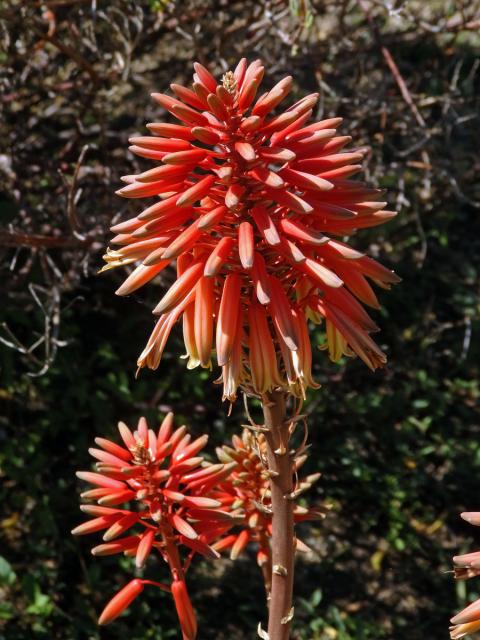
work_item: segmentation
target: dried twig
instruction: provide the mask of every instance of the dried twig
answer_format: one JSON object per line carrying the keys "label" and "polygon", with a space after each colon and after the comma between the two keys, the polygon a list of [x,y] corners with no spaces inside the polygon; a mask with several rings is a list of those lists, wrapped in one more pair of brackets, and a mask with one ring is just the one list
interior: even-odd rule
{"label": "dried twig", "polygon": [[389,49],[384,45],[378,29],[375,24],[370,12],[370,8],[365,0],[359,0],[359,5],[365,14],[368,22],[371,28],[376,41],[398,87],[404,100],[411,110],[415,117],[418,123],[422,127],[426,127],[426,123],[413,100],[409,90]]}
{"label": "dried twig", "polygon": [[85,240],[85,236],[79,233],[80,225],[76,211],[76,204],[81,193],[77,188],[79,172],[85,156],[90,146],[87,144],[83,146],[76,164],[72,180],[69,184],[62,171],[59,169],[60,176],[68,188],[67,201],[67,216],[74,236],[83,242]]}
{"label": "dried twig", "polygon": [[35,24],[31,24],[30,26],[33,32],[42,39],[50,43],[66,56],[70,58],[82,69],[87,72],[94,84],[96,85],[100,84],[101,80],[94,68],[80,53],[62,41],[57,37],[44,32],[42,29]]}
{"label": "dried twig", "polygon": [[14,232],[8,232],[0,231],[0,246],[11,247],[50,248],[72,248],[89,245],[94,239],[90,237],[75,238],[62,236],[50,236],[41,234]]}

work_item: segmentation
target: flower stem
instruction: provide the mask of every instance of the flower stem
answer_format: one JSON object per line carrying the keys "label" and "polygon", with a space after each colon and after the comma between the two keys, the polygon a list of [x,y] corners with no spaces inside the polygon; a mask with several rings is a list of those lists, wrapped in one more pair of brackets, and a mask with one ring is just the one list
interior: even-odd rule
{"label": "flower stem", "polygon": [[171,530],[169,531],[163,531],[162,536],[164,544],[166,558],[169,565],[173,580],[184,580],[184,573],[177,545],[175,544]]}
{"label": "flower stem", "polygon": [[289,453],[289,442],[290,434],[286,411],[286,393],[279,391],[274,391],[262,397],[262,404],[266,430],[267,454],[268,468],[271,474],[270,480],[272,516],[272,581],[269,614],[268,632],[269,640],[288,640],[290,633],[290,624],[292,607],[295,545],[293,509],[295,503],[286,497],[293,491],[293,460]]}
{"label": "flower stem", "polygon": [[259,540],[261,549],[265,550],[266,557],[265,561],[261,564],[261,570],[265,588],[268,604],[270,600],[272,577],[272,557],[271,553],[270,542],[265,532],[262,532]]}

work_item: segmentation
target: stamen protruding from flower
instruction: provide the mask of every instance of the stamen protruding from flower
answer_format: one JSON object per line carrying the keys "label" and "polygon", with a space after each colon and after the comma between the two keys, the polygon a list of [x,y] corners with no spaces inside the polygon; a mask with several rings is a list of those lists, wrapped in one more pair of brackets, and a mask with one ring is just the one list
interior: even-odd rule
{"label": "stamen protruding from flower", "polygon": [[237,95],[237,81],[233,72],[228,70],[222,77],[222,84],[224,88],[230,95],[235,96]]}

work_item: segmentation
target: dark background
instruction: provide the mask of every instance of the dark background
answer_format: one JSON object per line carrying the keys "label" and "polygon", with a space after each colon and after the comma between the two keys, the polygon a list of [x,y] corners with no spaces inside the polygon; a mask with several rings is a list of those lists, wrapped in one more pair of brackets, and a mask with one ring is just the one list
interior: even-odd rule
{"label": "dark background", "polygon": [[[241,57],[262,58],[266,66],[265,88],[289,73],[295,78],[293,100],[315,90],[321,94],[318,118],[341,114],[345,119],[342,131],[353,135],[355,146],[370,146],[364,171],[369,182],[387,189],[390,208],[400,211],[393,223],[359,234],[351,242],[396,270],[404,282],[381,296],[380,340],[389,357],[388,369],[372,374],[359,360],[332,364],[321,350],[315,356],[315,373],[323,388],[307,397],[312,447],[307,469],[324,473],[308,500],[333,506],[323,523],[301,527],[301,534],[316,553],[297,562],[295,640],[333,640],[446,638],[449,615],[480,593],[479,582],[455,584],[449,572],[452,554],[474,548],[476,531],[458,518],[459,511],[480,509],[478,259],[480,246],[479,127],[479,2],[296,1],[202,1],[154,2],[49,0],[1,4],[0,240],[1,272],[0,469],[0,637],[10,639],[179,638],[171,603],[165,595],[148,588],[122,619],[99,631],[95,620],[104,603],[133,573],[129,561],[90,556],[92,538],[73,539],[68,531],[81,521],[75,470],[89,468],[88,448],[96,435],[111,436],[119,419],[132,423],[145,413],[154,425],[170,407],[197,432],[209,431],[212,447],[230,437],[244,420],[240,401],[230,418],[209,372],[185,370],[179,333],[170,341],[160,371],[145,371],[134,381],[135,361],[152,327],[151,310],[162,288],[153,285],[125,300],[113,295],[124,274],[119,271],[96,276],[112,222],[139,208],[113,195],[121,176],[149,165],[127,153],[127,137],[145,131],[145,123],[165,116],[148,95],[153,91],[168,91],[169,82],[189,83],[194,59],[220,75]],[[262,585],[252,556],[237,562],[197,563],[189,579],[201,625],[200,639],[254,639],[256,625],[264,615]],[[146,574],[162,576],[165,568],[150,561]]]}

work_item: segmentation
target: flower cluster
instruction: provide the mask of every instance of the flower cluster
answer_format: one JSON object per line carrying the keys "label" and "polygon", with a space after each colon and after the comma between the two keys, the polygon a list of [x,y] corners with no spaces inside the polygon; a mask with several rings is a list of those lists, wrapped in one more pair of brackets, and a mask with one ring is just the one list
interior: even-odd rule
{"label": "flower cluster", "polygon": [[[452,640],[456,640],[474,632],[480,630],[480,599],[478,599],[463,610],[451,619],[450,636]],[[463,580],[480,575],[480,551],[470,553],[453,557],[455,578]],[[480,512],[464,512],[460,516],[472,525],[480,526]]]}
{"label": "flower cluster", "polygon": [[304,395],[305,387],[316,386],[311,375],[312,356],[307,322],[325,322],[328,348],[332,360],[357,354],[372,370],[385,364],[386,356],[369,336],[378,329],[360,303],[378,310],[379,303],[369,281],[385,289],[400,279],[391,271],[338,239],[359,229],[381,225],[396,214],[385,210],[380,191],[349,178],[361,169],[362,152],[343,152],[351,137],[336,135],[341,118],[331,118],[307,125],[318,97],[316,93],[302,98],[278,115],[271,114],[292,89],[292,77],[286,77],[254,102],[265,69],[258,60],[249,65],[243,58],[234,71],[224,74],[221,84],[202,66],[196,63],[192,89],[172,83],[173,97],[156,93],[152,97],[181,124],[154,123],[147,125],[152,135],[131,138],[131,152],[158,163],[155,167],[137,175],[124,176],[125,186],[117,192],[125,198],[157,197],[157,201],[131,219],[111,227],[115,235],[105,257],[106,269],[135,262],[136,267],[116,293],[127,296],[145,284],[176,260],[177,278],[153,310],[159,319],[137,365],[157,369],[171,329],[181,317],[189,367],[211,367],[214,345],[217,363],[221,368],[225,399],[234,400],[239,386],[260,394],[280,386],[297,395]]}
{"label": "flower cluster", "polygon": [[[235,531],[212,545],[218,551],[231,550],[230,556],[234,561],[251,541],[257,544],[257,562],[259,566],[268,568],[264,575],[271,577],[271,553],[270,540],[272,529],[272,513],[270,505],[270,486],[266,460],[265,439],[261,433],[255,435],[248,429],[244,429],[241,437],[234,435],[232,439],[233,447],[225,446],[217,448],[217,455],[220,461],[228,465],[236,464],[229,476],[217,486],[212,495],[221,502],[224,508],[228,508],[237,518],[243,519]],[[309,509],[296,503],[294,510],[294,518],[296,522],[324,517],[324,512],[320,509]],[[321,474],[312,474],[298,482],[294,494],[289,498],[293,499],[310,488]],[[296,457],[294,471],[296,474],[308,456],[304,454]],[[299,551],[307,551],[310,549],[298,538],[295,545]]]}
{"label": "flower cluster", "polygon": [[[134,579],[118,592],[105,608],[99,619],[99,624],[107,624],[116,618],[142,591],[145,585],[150,584],[172,593],[185,640],[193,640],[196,635],[196,621],[185,584],[185,572],[195,552],[210,557],[218,557],[218,552],[209,544],[228,531],[236,520],[221,508],[221,501],[210,497],[212,488],[227,477],[235,465],[216,464],[205,467],[200,453],[208,438],[204,435],[192,441],[184,426],[173,429],[173,414],[167,414],[157,433],[148,428],[145,418],[140,419],[137,429],[133,432],[123,423],[118,424],[124,447],[103,438],[96,438],[97,448],[90,448],[90,453],[96,460],[97,472],[78,472],[77,476],[95,487],[81,494],[83,499],[98,503],[81,505],[81,510],[93,518],[73,529],[72,534],[82,535],[103,531],[103,543],[91,549],[94,556],[103,556],[121,553],[134,557],[137,568],[143,568],[151,551],[156,550],[169,565],[172,579],[171,586],[149,580]],[[188,558],[182,562],[179,551],[180,544],[189,550]]]}

